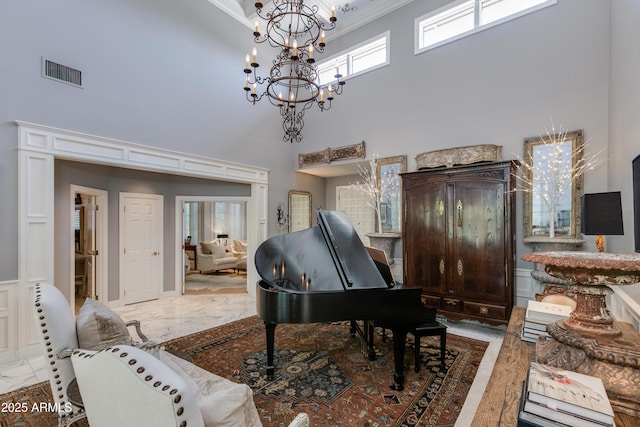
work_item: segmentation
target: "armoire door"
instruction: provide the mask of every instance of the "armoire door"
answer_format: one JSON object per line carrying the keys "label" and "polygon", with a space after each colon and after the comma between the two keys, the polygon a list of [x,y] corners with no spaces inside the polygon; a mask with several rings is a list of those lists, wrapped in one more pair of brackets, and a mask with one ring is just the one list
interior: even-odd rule
{"label": "armoire door", "polygon": [[505,240],[505,188],[503,182],[479,181],[461,181],[449,184],[450,188],[453,238],[451,252],[451,262],[454,264],[450,270],[449,292],[461,299],[480,299],[488,303],[504,304],[506,298],[505,283],[506,276],[505,271],[506,257],[504,244]]}
{"label": "armoire door", "polygon": [[[446,188],[443,182],[429,182],[407,191],[404,205],[406,210],[412,214],[410,220],[406,220],[403,230],[405,234],[412,237],[405,240],[405,252],[404,260],[411,260],[405,263],[405,284],[422,288],[424,293],[441,293],[446,291],[446,249],[447,244],[446,229]],[[410,254],[409,258],[406,254]]]}

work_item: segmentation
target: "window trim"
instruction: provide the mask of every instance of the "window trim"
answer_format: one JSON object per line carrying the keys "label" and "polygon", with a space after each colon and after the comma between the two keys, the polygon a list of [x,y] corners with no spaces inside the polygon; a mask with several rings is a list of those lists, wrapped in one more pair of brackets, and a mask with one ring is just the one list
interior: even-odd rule
{"label": "window trim", "polygon": [[[324,59],[317,64],[318,69],[335,60],[347,56],[347,72],[343,75],[342,79],[347,80],[367,73],[386,66],[390,64],[390,30],[386,31],[350,47],[332,55],[326,59]],[[364,46],[382,38],[385,38],[386,44],[386,57],[385,62],[375,65],[371,67],[349,75],[349,70],[351,66],[349,58],[351,54]],[[322,84],[327,84],[336,80],[332,80],[331,82],[322,82]]]}
{"label": "window trim", "polygon": [[[436,43],[420,48],[420,30],[422,22],[432,17],[447,11],[469,1],[470,0],[457,0],[415,19],[414,24],[414,56],[422,53],[456,41],[469,36],[529,14],[548,7],[557,4],[557,0],[548,0],[536,5],[507,16],[487,24],[478,25],[478,13],[474,10],[474,28],[472,29]],[[476,8],[480,0],[475,0],[474,9]]]}

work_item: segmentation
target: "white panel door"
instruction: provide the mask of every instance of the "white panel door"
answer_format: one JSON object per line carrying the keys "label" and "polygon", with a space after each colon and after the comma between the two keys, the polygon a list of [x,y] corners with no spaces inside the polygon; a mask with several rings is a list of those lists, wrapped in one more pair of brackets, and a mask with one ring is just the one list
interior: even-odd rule
{"label": "white panel door", "polygon": [[158,298],[162,284],[162,265],[160,257],[160,250],[162,246],[163,214],[162,216],[163,197],[159,195],[129,194],[121,194],[121,250],[122,262],[121,267],[123,271],[121,284],[124,291],[124,303],[129,304]]}
{"label": "white panel door", "polygon": [[336,187],[336,202],[337,210],[344,211],[352,223],[359,237],[365,245],[369,245],[369,238],[364,234],[374,232],[374,211],[370,204],[370,197],[363,191],[359,190],[353,186],[340,186]]}

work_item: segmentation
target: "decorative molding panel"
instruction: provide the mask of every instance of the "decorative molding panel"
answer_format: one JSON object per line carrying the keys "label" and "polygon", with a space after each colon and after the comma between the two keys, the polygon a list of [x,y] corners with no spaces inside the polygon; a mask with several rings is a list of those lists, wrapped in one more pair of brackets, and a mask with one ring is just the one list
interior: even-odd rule
{"label": "decorative molding panel", "polygon": [[328,164],[334,161],[361,158],[365,158],[366,154],[366,145],[364,141],[360,142],[362,143],[334,148],[327,148],[324,150],[316,152],[304,154],[299,154],[298,161],[298,167],[301,168],[315,164]]}
{"label": "decorative molding panel", "polygon": [[17,309],[18,301],[17,303],[18,281],[8,281],[6,282],[0,282],[0,364],[7,363],[15,359],[17,346],[17,324],[18,322]]}
{"label": "decorative molding panel", "polygon": [[539,291],[537,283],[532,277],[531,274],[532,270],[516,268],[515,270],[516,290],[516,301],[515,305],[527,307],[527,301],[535,298],[535,294]]}
{"label": "decorative molding panel", "polygon": [[17,121],[19,128],[19,148],[32,151],[46,152],[58,158],[144,170],[156,171],[198,177],[215,178],[227,181],[246,183],[260,182],[268,183],[268,169],[198,156],[91,135],[43,126],[26,122]]}
{"label": "decorative molding panel", "polygon": [[433,151],[420,154],[416,156],[417,169],[443,167],[443,166],[450,167],[457,165],[465,165],[480,162],[496,162],[501,161],[501,154],[502,146],[486,144],[484,145],[479,145],[453,148]]}

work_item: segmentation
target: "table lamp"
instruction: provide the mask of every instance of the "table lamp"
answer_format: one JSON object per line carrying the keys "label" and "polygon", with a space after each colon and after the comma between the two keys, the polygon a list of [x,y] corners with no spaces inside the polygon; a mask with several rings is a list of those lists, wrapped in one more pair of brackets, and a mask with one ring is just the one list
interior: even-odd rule
{"label": "table lamp", "polygon": [[624,235],[621,202],[621,192],[614,192],[583,194],[582,202],[582,233],[585,235],[596,235],[596,246],[599,252],[604,252],[604,235]]}

